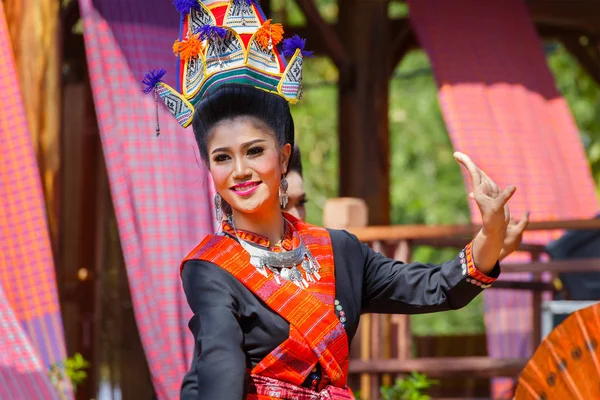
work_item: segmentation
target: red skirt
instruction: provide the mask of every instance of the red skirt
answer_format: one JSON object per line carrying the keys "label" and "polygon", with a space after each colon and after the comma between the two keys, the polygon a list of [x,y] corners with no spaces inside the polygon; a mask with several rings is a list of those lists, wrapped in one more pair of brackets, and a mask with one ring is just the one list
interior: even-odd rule
{"label": "red skirt", "polygon": [[356,400],[348,387],[342,388],[331,386],[327,386],[322,390],[318,392],[313,391],[307,388],[301,387],[275,379],[251,374],[250,379],[249,395],[245,398],[248,400]]}

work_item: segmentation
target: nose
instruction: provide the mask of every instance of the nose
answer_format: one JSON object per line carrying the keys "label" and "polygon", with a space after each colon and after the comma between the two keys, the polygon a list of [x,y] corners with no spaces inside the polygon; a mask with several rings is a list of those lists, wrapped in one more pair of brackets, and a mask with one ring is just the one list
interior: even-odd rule
{"label": "nose", "polygon": [[233,178],[237,180],[245,178],[251,175],[245,161],[244,157],[236,157],[234,161],[234,163]]}

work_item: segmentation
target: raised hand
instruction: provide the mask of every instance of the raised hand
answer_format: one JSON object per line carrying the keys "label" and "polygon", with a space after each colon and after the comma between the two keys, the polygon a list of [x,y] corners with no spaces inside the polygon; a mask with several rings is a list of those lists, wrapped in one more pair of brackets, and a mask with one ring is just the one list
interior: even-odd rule
{"label": "raised hand", "polygon": [[500,235],[504,238],[506,231],[511,219],[510,212],[507,203],[508,201],[516,191],[516,187],[511,185],[502,191],[494,181],[490,178],[480,169],[476,165],[466,154],[456,152],[454,155],[455,159],[467,169],[470,175],[472,183],[473,192],[468,195],[475,200],[481,213],[483,227],[482,232],[487,236],[491,236]]}
{"label": "raised hand", "polygon": [[517,250],[521,243],[524,231],[528,225],[529,221],[529,211],[518,222],[511,218],[511,219],[507,227],[506,234],[504,241],[503,247],[499,257],[500,261],[516,250]]}

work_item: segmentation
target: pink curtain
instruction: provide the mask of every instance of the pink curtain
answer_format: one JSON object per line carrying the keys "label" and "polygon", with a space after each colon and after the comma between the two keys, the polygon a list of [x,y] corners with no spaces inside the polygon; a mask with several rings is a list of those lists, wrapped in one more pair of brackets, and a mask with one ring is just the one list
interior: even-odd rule
{"label": "pink curtain", "polygon": [[[519,217],[528,209],[533,220],[592,218],[598,209],[593,180],[578,131],[567,105],[558,92],[547,64],[543,47],[522,0],[485,1],[475,0],[435,0],[423,1],[409,0],[411,19],[423,47],[430,57],[439,87],[439,102],[455,149],[466,153],[500,185],[514,184],[519,188],[511,202],[511,212]],[[490,290],[485,293],[486,307],[485,315],[490,355],[494,357],[527,357],[531,355],[531,295],[520,291]],[[544,244],[556,237],[559,231],[528,234],[524,240]],[[494,398],[503,398],[512,385],[512,381],[498,380],[494,386]],[[479,212],[472,203],[471,214],[474,222],[479,222]],[[504,279],[530,279],[526,274],[518,274]]]}
{"label": "pink curtain", "polygon": [[156,138],[156,110],[153,96],[143,96],[140,81],[149,69],[167,68],[166,82],[174,86],[176,60],[171,50],[173,42],[178,36],[179,15],[169,0],[80,0],[87,57],[96,110],[120,236],[126,263],[136,319],[152,376],[154,386],[159,399],[178,399],[181,380],[191,363],[193,340],[187,328],[190,312],[180,283],[179,262],[212,228],[207,173],[199,159],[192,131],[182,129],[161,104],[158,109],[162,135]]}
{"label": "pink curtain", "polygon": [[[20,90],[3,5],[0,1],[0,82],[4,88],[0,110],[0,136],[2,140],[2,148],[0,152],[0,399],[56,399],[57,395],[48,378],[48,373],[52,364],[62,361],[65,357],[64,338],[43,196],[37,163],[31,141]],[[66,396],[70,399],[71,395],[67,388]]]}

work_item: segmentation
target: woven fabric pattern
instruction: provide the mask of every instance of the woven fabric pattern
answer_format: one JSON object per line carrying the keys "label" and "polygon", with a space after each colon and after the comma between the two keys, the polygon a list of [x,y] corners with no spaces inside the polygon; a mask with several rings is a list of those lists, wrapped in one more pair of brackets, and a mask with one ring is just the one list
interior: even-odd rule
{"label": "woven fabric pattern", "polygon": [[44,202],[38,168],[27,123],[3,6],[0,1],[0,82],[5,91],[0,109],[0,136],[2,140],[2,149],[0,155],[0,399],[52,399],[56,397],[47,375],[51,365],[65,359],[64,338]]}
{"label": "woven fabric pattern", "polygon": [[177,37],[180,17],[169,0],[80,0],[89,70],[96,110],[122,247],[124,254],[137,324],[148,361],[158,399],[177,399],[182,378],[190,366],[194,340],[187,330],[187,324],[191,316],[179,279],[178,266],[185,255],[208,233],[213,231],[210,207],[207,173],[200,160],[191,129],[183,130],[160,103],[158,108],[161,136],[155,137],[157,113],[153,95],[143,96],[141,80],[147,70],[172,65],[171,73],[166,76],[168,84],[174,85],[176,60],[172,52],[173,38]]}

